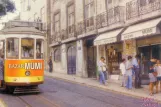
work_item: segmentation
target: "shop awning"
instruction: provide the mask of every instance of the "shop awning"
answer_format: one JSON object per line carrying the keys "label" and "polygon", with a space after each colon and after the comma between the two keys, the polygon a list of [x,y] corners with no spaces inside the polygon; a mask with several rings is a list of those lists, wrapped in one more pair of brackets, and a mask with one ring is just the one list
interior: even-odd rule
{"label": "shop awning", "polygon": [[117,42],[117,37],[121,32],[123,29],[124,28],[120,29],[119,29],[105,33],[98,36],[94,41],[94,45],[102,45],[112,43]]}
{"label": "shop awning", "polygon": [[124,40],[135,38],[146,36],[154,34],[160,34],[160,31],[158,27],[157,27],[161,20],[161,18],[157,18],[159,19],[155,19],[151,20],[141,23],[134,25],[131,26],[126,29],[122,34],[122,35],[121,39]]}

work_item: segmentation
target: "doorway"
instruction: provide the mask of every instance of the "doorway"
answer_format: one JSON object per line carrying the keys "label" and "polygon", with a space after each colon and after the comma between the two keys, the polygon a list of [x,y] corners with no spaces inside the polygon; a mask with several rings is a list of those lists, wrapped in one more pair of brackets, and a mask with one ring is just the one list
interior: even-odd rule
{"label": "doorway", "polygon": [[76,74],[76,46],[70,46],[68,49],[67,55],[67,59],[68,65],[67,63],[68,67],[68,74]]}
{"label": "doorway", "polygon": [[142,58],[141,63],[142,61],[142,67],[141,65],[142,69],[142,73],[144,74],[148,74],[149,66],[148,67],[148,62],[149,62],[151,58],[155,58],[159,60],[161,60],[161,45],[152,45],[148,46],[140,47],[138,49],[140,56],[141,54],[141,60]]}
{"label": "doorway", "polygon": [[87,63],[88,77],[91,78],[96,78],[96,47],[90,46],[92,47],[88,47],[87,50]]}

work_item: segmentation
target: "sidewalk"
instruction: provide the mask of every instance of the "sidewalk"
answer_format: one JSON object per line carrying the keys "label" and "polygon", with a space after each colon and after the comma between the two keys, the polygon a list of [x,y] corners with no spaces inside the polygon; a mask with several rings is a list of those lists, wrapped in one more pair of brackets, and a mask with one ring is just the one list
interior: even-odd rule
{"label": "sidewalk", "polygon": [[3,100],[2,99],[1,97],[0,100],[0,107],[7,107],[7,106]]}
{"label": "sidewalk", "polygon": [[115,92],[116,93],[117,93],[130,96],[140,98],[146,98],[144,97],[148,98],[146,97],[151,98],[153,98],[158,101],[161,102],[161,92],[157,94],[156,94],[153,96],[149,96],[148,87],[147,85],[141,87],[144,87],[140,89],[136,89],[128,90],[123,87],[121,87],[119,81],[115,80],[108,80],[107,84],[106,86],[100,85],[98,81],[95,79],[87,78],[83,78],[75,76],[63,74],[53,72],[55,73],[52,73],[52,74],[46,71],[45,74],[47,76],[55,78],[60,79],[67,81],[76,83],[85,85],[101,89]]}

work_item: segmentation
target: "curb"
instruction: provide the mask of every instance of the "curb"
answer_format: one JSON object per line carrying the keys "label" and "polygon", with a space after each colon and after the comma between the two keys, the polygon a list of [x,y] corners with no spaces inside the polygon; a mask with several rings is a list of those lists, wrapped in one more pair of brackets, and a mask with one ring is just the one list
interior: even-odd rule
{"label": "curb", "polygon": [[[140,99],[145,98],[137,95],[136,95],[124,92],[117,91],[112,89],[107,89],[109,88],[102,87],[91,85],[84,83],[74,81],[59,77],[51,76],[46,75],[46,76],[51,78],[55,78],[59,80],[64,80],[64,81],[72,83],[77,84],[84,86],[85,86],[97,89],[102,90],[108,92],[106,91],[110,92],[108,91],[118,94],[125,95],[131,97]],[[158,103],[160,103],[161,105],[161,100],[155,99],[157,102]]]}

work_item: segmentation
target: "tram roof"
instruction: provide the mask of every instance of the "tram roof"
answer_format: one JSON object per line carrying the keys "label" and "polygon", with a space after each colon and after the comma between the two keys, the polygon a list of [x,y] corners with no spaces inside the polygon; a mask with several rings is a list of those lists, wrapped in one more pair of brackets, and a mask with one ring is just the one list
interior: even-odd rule
{"label": "tram roof", "polygon": [[14,27],[10,28],[6,28],[0,31],[0,34],[26,34],[39,35],[44,36],[44,33],[38,30],[33,27]]}

